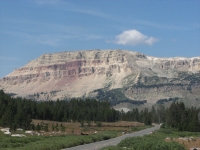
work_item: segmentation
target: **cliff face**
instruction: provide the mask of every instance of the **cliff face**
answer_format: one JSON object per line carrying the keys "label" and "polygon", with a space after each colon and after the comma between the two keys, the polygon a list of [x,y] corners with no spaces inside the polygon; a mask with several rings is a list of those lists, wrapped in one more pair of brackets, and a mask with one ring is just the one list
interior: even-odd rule
{"label": "cliff face", "polygon": [[11,73],[0,80],[0,88],[3,88],[6,92],[19,94],[17,96],[30,97],[40,99],[53,99],[69,97],[75,97],[90,96],[94,97],[98,94],[94,90],[101,89],[105,90],[120,89],[124,93],[127,98],[137,100],[146,100],[153,103],[158,99],[178,96],[181,97],[187,97],[191,95],[198,97],[200,94],[195,91],[200,91],[199,70],[200,72],[200,57],[190,58],[158,58],[146,56],[136,52],[121,50],[89,50],[87,51],[65,52],[49,54],[45,54],[29,63],[23,67],[15,70]]}

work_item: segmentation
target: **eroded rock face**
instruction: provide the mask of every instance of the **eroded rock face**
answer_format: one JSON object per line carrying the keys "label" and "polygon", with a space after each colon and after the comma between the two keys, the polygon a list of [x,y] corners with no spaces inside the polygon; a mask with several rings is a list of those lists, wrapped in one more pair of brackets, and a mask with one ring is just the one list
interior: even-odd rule
{"label": "eroded rock face", "polygon": [[[172,96],[173,98],[174,88],[168,83],[180,84],[181,80],[174,80],[178,78],[180,72],[198,73],[200,69],[200,57],[190,58],[158,58],[146,56],[136,52],[121,50],[89,50],[87,51],[65,52],[49,54],[45,54],[29,63],[23,67],[15,70],[11,73],[0,80],[0,88],[3,88],[6,92],[19,94],[17,96],[30,97],[40,99],[53,99],[69,97],[95,96],[94,90],[99,89],[104,89],[108,90],[120,88],[119,89],[127,88],[123,91],[127,97],[134,99],[146,99],[152,101],[152,99],[156,97],[156,93],[164,93],[168,92],[168,94],[160,94],[159,98]],[[146,86],[158,84],[167,84],[167,89],[149,88]],[[191,81],[184,80],[184,86],[189,85]],[[177,90],[184,94],[184,90],[182,91],[177,86]],[[144,87],[137,87],[139,83]],[[151,77],[157,77],[157,79],[151,79]],[[196,86],[199,88],[198,82]],[[194,85],[190,85],[192,89]],[[180,97],[184,95],[180,93]]]}

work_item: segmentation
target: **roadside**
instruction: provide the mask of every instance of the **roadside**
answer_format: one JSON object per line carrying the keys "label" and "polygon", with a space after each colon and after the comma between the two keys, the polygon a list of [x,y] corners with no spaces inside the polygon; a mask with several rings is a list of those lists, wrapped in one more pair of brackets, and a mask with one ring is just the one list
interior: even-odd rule
{"label": "roadside", "polygon": [[156,126],[149,128],[143,130],[128,134],[123,135],[116,138],[111,139],[104,141],[97,142],[89,144],[82,145],[74,147],[63,149],[64,150],[97,150],[107,146],[116,146],[118,144],[124,139],[128,137],[133,137],[146,135],[151,133],[150,132],[157,130],[160,128],[160,125],[156,125]]}

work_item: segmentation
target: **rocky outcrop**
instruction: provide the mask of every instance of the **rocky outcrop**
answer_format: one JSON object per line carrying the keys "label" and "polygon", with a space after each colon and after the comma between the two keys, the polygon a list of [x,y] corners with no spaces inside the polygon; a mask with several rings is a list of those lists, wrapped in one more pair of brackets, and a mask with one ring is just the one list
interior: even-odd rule
{"label": "rocky outcrop", "polygon": [[[115,89],[121,89],[126,96],[131,99],[138,100],[145,99],[152,103],[156,100],[160,98],[172,97],[178,94],[181,97],[191,95],[191,92],[195,93],[195,88],[200,89],[198,80],[193,82],[185,77],[190,76],[195,76],[199,74],[200,66],[200,57],[190,58],[157,58],[144,55],[137,52],[122,50],[90,50],[86,51],[65,52],[49,54],[45,54],[29,63],[23,67],[15,70],[11,73],[0,80],[0,88],[2,88],[9,93],[15,93],[19,96],[28,97],[39,99],[53,99],[71,97],[96,96],[95,90],[100,89],[110,90]],[[180,76],[181,73],[187,74],[184,77]]]}

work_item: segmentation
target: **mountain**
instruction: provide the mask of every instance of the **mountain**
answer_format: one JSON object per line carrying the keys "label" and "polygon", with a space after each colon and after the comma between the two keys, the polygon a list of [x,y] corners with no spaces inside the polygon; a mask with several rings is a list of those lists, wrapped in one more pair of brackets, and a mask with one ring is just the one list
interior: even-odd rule
{"label": "mountain", "polygon": [[193,99],[200,100],[200,57],[186,58],[179,57],[169,58],[160,58],[152,57],[136,52],[124,50],[87,50],[85,51],[65,52],[46,54],[30,62],[22,68],[16,69],[11,73],[0,80],[0,89],[4,89],[5,92],[10,93],[14,93],[18,96],[43,100],[52,99],[52,100],[76,97],[94,97],[101,100],[109,100],[114,104],[121,102],[140,103],[138,104],[148,103],[153,104],[159,101],[161,102],[180,98],[185,99]]}

